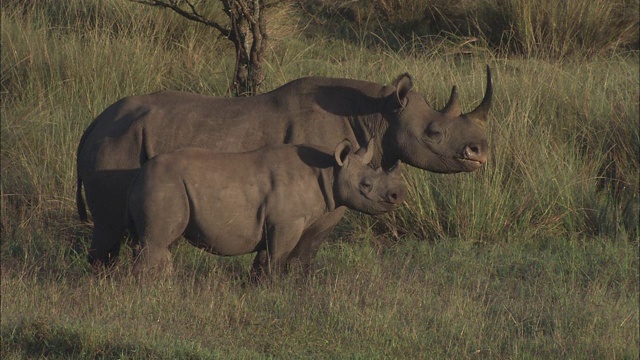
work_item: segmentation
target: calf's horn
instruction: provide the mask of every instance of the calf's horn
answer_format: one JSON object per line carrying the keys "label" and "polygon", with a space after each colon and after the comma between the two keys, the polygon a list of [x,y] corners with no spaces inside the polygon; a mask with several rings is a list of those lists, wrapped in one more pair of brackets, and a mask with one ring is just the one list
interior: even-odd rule
{"label": "calf's horn", "polygon": [[356,151],[357,155],[361,156],[362,160],[364,164],[368,164],[372,160],[375,150],[374,139],[372,136],[367,143],[366,147],[362,147]]}

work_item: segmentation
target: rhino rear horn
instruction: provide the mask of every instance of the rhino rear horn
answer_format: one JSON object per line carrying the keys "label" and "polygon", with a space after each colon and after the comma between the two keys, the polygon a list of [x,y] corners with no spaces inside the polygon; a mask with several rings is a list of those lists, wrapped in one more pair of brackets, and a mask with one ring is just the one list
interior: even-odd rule
{"label": "rhino rear horn", "polygon": [[491,105],[493,90],[493,86],[490,68],[488,64],[486,70],[487,77],[487,81],[485,93],[484,97],[481,103],[472,111],[464,115],[470,118],[485,122],[487,121],[487,116]]}
{"label": "rhino rear horn", "polygon": [[453,85],[451,92],[450,98],[445,106],[441,111],[442,114],[453,116],[458,116],[462,113],[462,109],[459,102],[458,97],[457,87]]}

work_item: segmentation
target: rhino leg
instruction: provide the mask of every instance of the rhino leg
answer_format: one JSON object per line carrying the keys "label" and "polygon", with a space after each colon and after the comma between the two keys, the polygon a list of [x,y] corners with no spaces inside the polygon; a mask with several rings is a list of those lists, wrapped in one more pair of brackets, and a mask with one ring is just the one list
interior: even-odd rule
{"label": "rhino leg", "polygon": [[94,223],[92,243],[89,250],[88,259],[89,263],[96,269],[100,268],[103,266],[109,267],[114,264],[120,251],[121,243],[120,239],[124,236],[124,229],[123,225],[120,229],[114,229],[114,226],[119,226],[119,224],[106,224],[107,221],[100,221],[100,219],[94,217]]}
{"label": "rhino leg", "polygon": [[169,250],[169,246],[181,237],[183,232],[187,225],[188,221],[188,215],[173,223],[168,224],[160,222],[136,223],[136,232],[142,235],[134,241],[135,246],[138,250],[136,252],[133,272],[138,275],[151,273],[156,274],[171,274],[173,271],[172,256]]}
{"label": "rhino leg", "polygon": [[326,237],[330,234],[341,219],[346,209],[345,207],[341,207],[326,214],[305,230],[300,240],[289,256],[288,263],[295,263],[301,267],[305,274],[311,273],[311,265]]}
{"label": "rhino leg", "polygon": [[[142,191],[138,188],[139,182],[133,185],[130,200],[129,214],[132,231],[134,238],[134,251],[138,249],[133,270],[134,274],[143,274],[166,275],[173,272],[172,257],[168,247],[173,243],[181,238],[188,226],[190,218],[189,203],[188,197],[181,182],[177,180],[171,183],[172,178],[165,178],[169,183],[162,182],[157,184],[147,185],[146,189],[150,194],[148,198],[141,196]],[[165,191],[156,191],[160,189]]]}
{"label": "rhino leg", "polygon": [[269,225],[265,236],[266,244],[266,249],[258,252],[252,266],[251,276],[253,280],[260,280],[285,270],[288,262],[289,255],[296,246],[302,235],[304,228],[304,219],[291,222],[285,224],[279,223]]}
{"label": "rhino leg", "polygon": [[93,235],[88,260],[94,267],[100,265],[110,265],[114,263],[119,253],[120,247],[125,235],[125,214],[127,190],[138,169],[126,170],[96,171],[90,176],[83,178],[87,203],[92,215],[94,224]]}
{"label": "rhino leg", "polygon": [[266,275],[265,271],[268,267],[268,250],[261,250],[257,252],[252,265],[250,276],[250,282],[257,283],[266,278],[267,273]]}
{"label": "rhino leg", "polygon": [[172,257],[168,248],[152,246],[150,247],[144,247],[141,251],[135,262],[133,272],[136,275],[147,275],[151,274],[158,275],[169,275],[173,272]]}
{"label": "rhino leg", "polygon": [[110,267],[116,262],[125,233],[124,221],[118,221],[111,217],[94,216],[94,226],[92,234],[92,241],[88,255],[88,262],[94,267],[98,268],[104,266]]}

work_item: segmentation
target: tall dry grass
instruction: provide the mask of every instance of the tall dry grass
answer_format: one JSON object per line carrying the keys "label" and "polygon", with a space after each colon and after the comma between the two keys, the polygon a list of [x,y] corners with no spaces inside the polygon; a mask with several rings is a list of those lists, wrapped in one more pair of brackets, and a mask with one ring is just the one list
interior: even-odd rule
{"label": "tall dry grass", "polygon": [[638,50],[639,43],[640,20],[638,0],[593,1],[583,0],[554,1],[520,0],[453,0],[402,0],[348,1],[318,0],[298,3],[310,16],[311,23],[331,23],[332,27],[338,27],[346,38],[369,32],[377,34],[369,39],[374,43],[383,42],[402,49],[408,41],[416,42],[427,50],[442,42],[463,47],[459,51],[467,52],[470,45],[488,46],[498,53],[528,57],[560,59],[579,56],[598,56],[621,50]]}
{"label": "tall dry grass", "polygon": [[[482,96],[485,64],[491,64],[495,77],[495,99],[489,121],[490,162],[483,170],[472,174],[438,175],[411,169],[405,174],[411,192],[408,203],[392,215],[376,218],[350,214],[319,254],[316,270],[309,278],[287,277],[258,288],[244,284],[251,258],[217,258],[181,244],[174,249],[177,276],[168,282],[142,289],[127,275],[131,255],[125,251],[120,268],[122,275],[102,279],[91,274],[85,257],[91,231],[78,223],[74,208],[75,148],[85,126],[108,105],[124,96],[173,89],[225,96],[234,59],[227,45],[209,30],[165,12],[117,0],[99,1],[75,0],[55,2],[3,2],[1,7],[0,162],[1,219],[0,224],[1,357],[140,358],[282,357],[311,358],[359,357],[466,358],[478,357],[638,358],[638,324],[638,295],[639,94],[638,53],[564,54],[562,61],[549,57],[508,56],[480,41],[459,48],[460,34],[429,48],[427,42],[402,43],[402,35],[394,35],[400,48],[412,50],[398,52],[391,41],[370,47],[368,31],[350,23],[319,35],[294,5],[285,16],[300,16],[300,33],[286,35],[273,42],[266,60],[268,90],[301,76],[318,75],[356,78],[386,83],[405,70],[413,74],[417,89],[436,109],[444,105],[451,86],[457,83],[465,110],[472,109]],[[358,36],[350,38],[339,32],[345,29]]]}

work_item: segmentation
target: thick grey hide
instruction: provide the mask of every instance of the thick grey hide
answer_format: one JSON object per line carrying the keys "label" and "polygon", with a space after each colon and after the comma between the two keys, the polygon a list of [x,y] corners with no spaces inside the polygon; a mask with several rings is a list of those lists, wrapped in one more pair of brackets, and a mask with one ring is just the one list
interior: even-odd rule
{"label": "thick grey hide", "polygon": [[[128,217],[132,233],[141,244],[141,252],[135,266],[136,273],[171,269],[171,256],[167,247],[182,235],[194,245],[215,254],[231,256],[258,252],[252,272],[259,276],[287,265],[291,254],[307,253],[309,247],[318,248],[323,238],[315,236],[318,231],[330,231],[334,224],[333,211],[342,212],[346,207],[369,214],[381,214],[392,210],[404,200],[405,192],[399,165],[389,171],[375,170],[367,165],[374,151],[372,146],[365,152],[352,153],[350,142],[346,140],[337,146],[334,155],[311,146],[297,145],[278,145],[247,153],[237,154],[219,154],[205,149],[187,148],[155,157],[146,163],[131,187],[128,203]],[[307,268],[311,259],[294,255]]]}
{"label": "thick grey hide", "polygon": [[[124,214],[127,190],[140,167],[150,158],[188,146],[206,148],[219,152],[245,152],[276,144],[313,144],[333,149],[342,139],[348,139],[356,146],[364,146],[371,138],[375,138],[376,155],[372,161],[373,166],[388,169],[398,160],[415,167],[441,173],[451,173],[476,170],[487,160],[486,120],[491,101],[492,87],[490,72],[487,67],[487,86],[483,100],[475,110],[463,115],[454,86],[449,102],[441,111],[433,110],[420,95],[412,90],[412,80],[408,74],[400,75],[390,86],[356,80],[312,77],[295,80],[265,94],[242,98],[215,98],[189,93],[165,91],[148,95],[127,97],[111,105],[90,124],[81,138],[77,156],[77,201],[80,218],[86,222],[88,217],[81,189],[84,184],[86,201],[94,221],[93,236],[89,258],[92,263],[111,263],[117,255],[125,233]],[[334,220],[336,225],[342,214],[336,214]]]}

